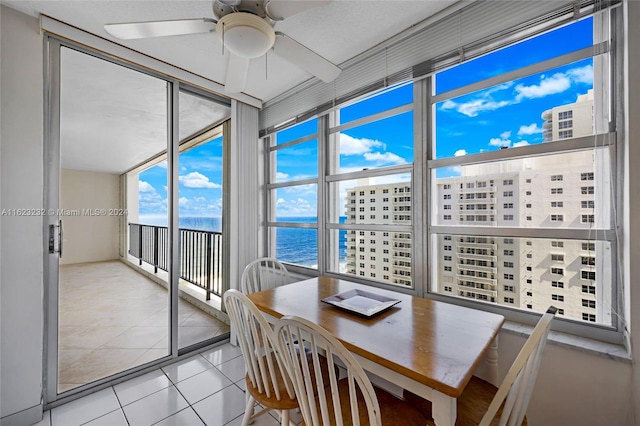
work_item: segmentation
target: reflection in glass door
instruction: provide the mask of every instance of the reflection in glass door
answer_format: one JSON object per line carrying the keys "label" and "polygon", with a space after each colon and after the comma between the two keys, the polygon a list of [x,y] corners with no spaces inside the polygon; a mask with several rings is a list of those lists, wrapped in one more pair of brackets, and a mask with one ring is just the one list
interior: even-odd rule
{"label": "reflection in glass door", "polygon": [[[168,245],[167,218],[167,168],[158,167],[156,177],[162,184],[156,187],[140,179],[133,188],[125,173],[167,151],[167,82],[162,80],[62,46],[60,53],[60,107],[58,198],[50,195],[50,207],[55,207],[52,232],[54,239],[59,235],[57,289],[57,347],[49,349],[57,351],[57,394],[79,388],[140,365],[170,355],[169,336],[169,295],[165,286],[160,285],[142,268],[133,268],[122,260],[128,253],[141,254],[142,259],[162,268]],[[157,219],[165,223],[165,227],[139,226],[140,210],[144,203],[157,205]]]}

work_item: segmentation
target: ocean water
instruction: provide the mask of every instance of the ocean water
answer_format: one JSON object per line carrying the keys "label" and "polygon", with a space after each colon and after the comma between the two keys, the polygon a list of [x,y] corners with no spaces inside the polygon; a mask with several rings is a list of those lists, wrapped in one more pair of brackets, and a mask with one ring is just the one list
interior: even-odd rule
{"label": "ocean water", "polygon": [[[317,230],[302,228],[276,228],[276,257],[282,261],[303,266],[316,267],[318,263],[317,250]],[[221,218],[213,217],[179,217],[179,228],[217,232],[221,232],[222,228]],[[342,265],[346,262],[346,230],[339,230],[339,260]],[[166,226],[167,222],[165,218],[150,217],[140,216],[140,223],[161,226]],[[317,219],[313,217],[289,217],[281,219],[282,221],[304,223],[315,223]],[[344,223],[345,217],[341,217],[339,222]]]}

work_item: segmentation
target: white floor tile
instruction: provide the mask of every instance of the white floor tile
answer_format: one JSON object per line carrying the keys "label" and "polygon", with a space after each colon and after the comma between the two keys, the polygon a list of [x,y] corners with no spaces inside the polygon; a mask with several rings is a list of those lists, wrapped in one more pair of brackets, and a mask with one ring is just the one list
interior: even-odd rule
{"label": "white floor tile", "polygon": [[189,407],[155,424],[154,426],[200,426],[205,425],[192,408]]}
{"label": "white floor tile", "polygon": [[201,353],[202,356],[214,365],[216,366],[222,363],[242,355],[240,348],[237,346],[233,346],[229,343],[228,343]]}
{"label": "white floor tile", "polygon": [[168,365],[162,368],[166,374],[174,384],[186,379],[210,368],[213,368],[211,364],[198,354],[198,355],[176,363]]}
{"label": "white floor tile", "polygon": [[180,392],[187,400],[190,404],[194,404],[199,401],[215,393],[228,386],[232,385],[232,382],[218,370],[214,368],[212,368],[182,381],[175,385]]}
{"label": "white floor tile", "polygon": [[51,414],[49,410],[48,410],[43,413],[43,419],[39,422],[31,426],[51,426]]}
{"label": "white floor tile", "polygon": [[127,426],[129,425],[123,413],[122,409],[119,409],[84,424],[83,426]]}
{"label": "white floor tile", "polygon": [[[264,413],[264,414],[254,419],[253,423],[250,424],[253,426],[276,426],[280,425],[279,421],[278,421],[268,413]],[[226,426],[241,426],[244,414],[241,415],[225,425]]]}
{"label": "white floor tile", "polygon": [[158,391],[172,385],[172,383],[162,370],[159,369],[138,377],[119,384],[114,386],[114,389],[121,405],[124,406]]}
{"label": "white floor tile", "polygon": [[72,426],[82,424],[116,410],[121,408],[113,388],[110,387],[63,405],[56,407],[51,410],[51,426]]}
{"label": "white floor tile", "polygon": [[127,419],[131,426],[148,426],[160,421],[180,411],[188,406],[187,402],[179,393],[175,387],[171,386],[128,405],[123,408]]}
{"label": "white floor tile", "polygon": [[231,381],[235,382],[244,378],[246,374],[246,369],[244,359],[243,357],[238,357],[222,363],[215,367],[222,371]]}
{"label": "white floor tile", "polygon": [[244,412],[245,404],[245,395],[240,389],[235,386],[230,386],[222,390],[193,405],[193,407],[198,414],[204,421],[207,426],[222,426],[239,416]]}

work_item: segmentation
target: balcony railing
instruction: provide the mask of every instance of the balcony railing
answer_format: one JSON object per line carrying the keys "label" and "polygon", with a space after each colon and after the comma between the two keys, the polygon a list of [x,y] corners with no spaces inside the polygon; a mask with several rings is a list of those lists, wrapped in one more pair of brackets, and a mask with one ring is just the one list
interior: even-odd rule
{"label": "balcony railing", "polygon": [[[211,293],[221,297],[224,291],[222,287],[222,257],[221,253],[222,241],[222,233],[180,228],[179,232],[180,238],[180,269],[179,274],[180,278],[205,290],[206,294],[206,300],[210,300]],[[153,266],[156,273],[160,269],[168,272],[169,259],[168,248],[168,227],[129,223],[129,254],[138,259],[141,266],[143,261]]]}

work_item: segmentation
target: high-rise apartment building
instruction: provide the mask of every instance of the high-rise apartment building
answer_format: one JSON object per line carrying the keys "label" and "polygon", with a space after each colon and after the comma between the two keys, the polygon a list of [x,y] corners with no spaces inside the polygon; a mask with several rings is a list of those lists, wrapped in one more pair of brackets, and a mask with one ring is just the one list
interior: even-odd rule
{"label": "high-rise apartment building", "polygon": [[[349,230],[346,235],[347,257],[347,273],[404,286],[411,286],[411,234],[403,232]],[[346,224],[411,224],[411,186],[407,183],[401,183],[381,185],[371,185],[368,179],[358,180],[358,186],[347,191],[345,202]]]}
{"label": "high-rise apartment building", "polygon": [[[611,249],[606,242],[591,240],[482,236],[476,235],[439,235],[437,242],[437,260],[431,264],[436,268],[434,290],[441,293],[542,312],[553,303],[565,317],[592,322],[611,323],[611,287],[606,285],[611,273],[610,256],[597,255]],[[437,179],[433,221],[437,224],[474,227],[595,229],[603,229],[610,219],[608,206],[607,189],[598,187],[604,180],[595,180],[593,174],[607,176],[608,162],[599,157],[605,153],[586,151],[461,166],[459,176]],[[411,285],[411,242],[409,233],[369,231],[347,231],[347,272],[367,278],[403,285]],[[346,205],[347,223],[365,224],[398,223],[411,220],[411,189],[408,183],[373,185],[363,181],[347,192]],[[555,134],[560,124],[556,117],[571,117],[573,136],[591,134],[585,123],[592,123],[593,96],[591,91],[575,103],[554,108],[543,115],[552,115],[556,123],[545,127]]]}
{"label": "high-rise apartment building", "polygon": [[594,101],[593,88],[585,94],[579,95],[575,103],[558,106],[543,112],[542,117],[545,121],[543,125],[543,136],[546,141],[551,141],[576,137],[587,136],[593,134],[593,113]]}

